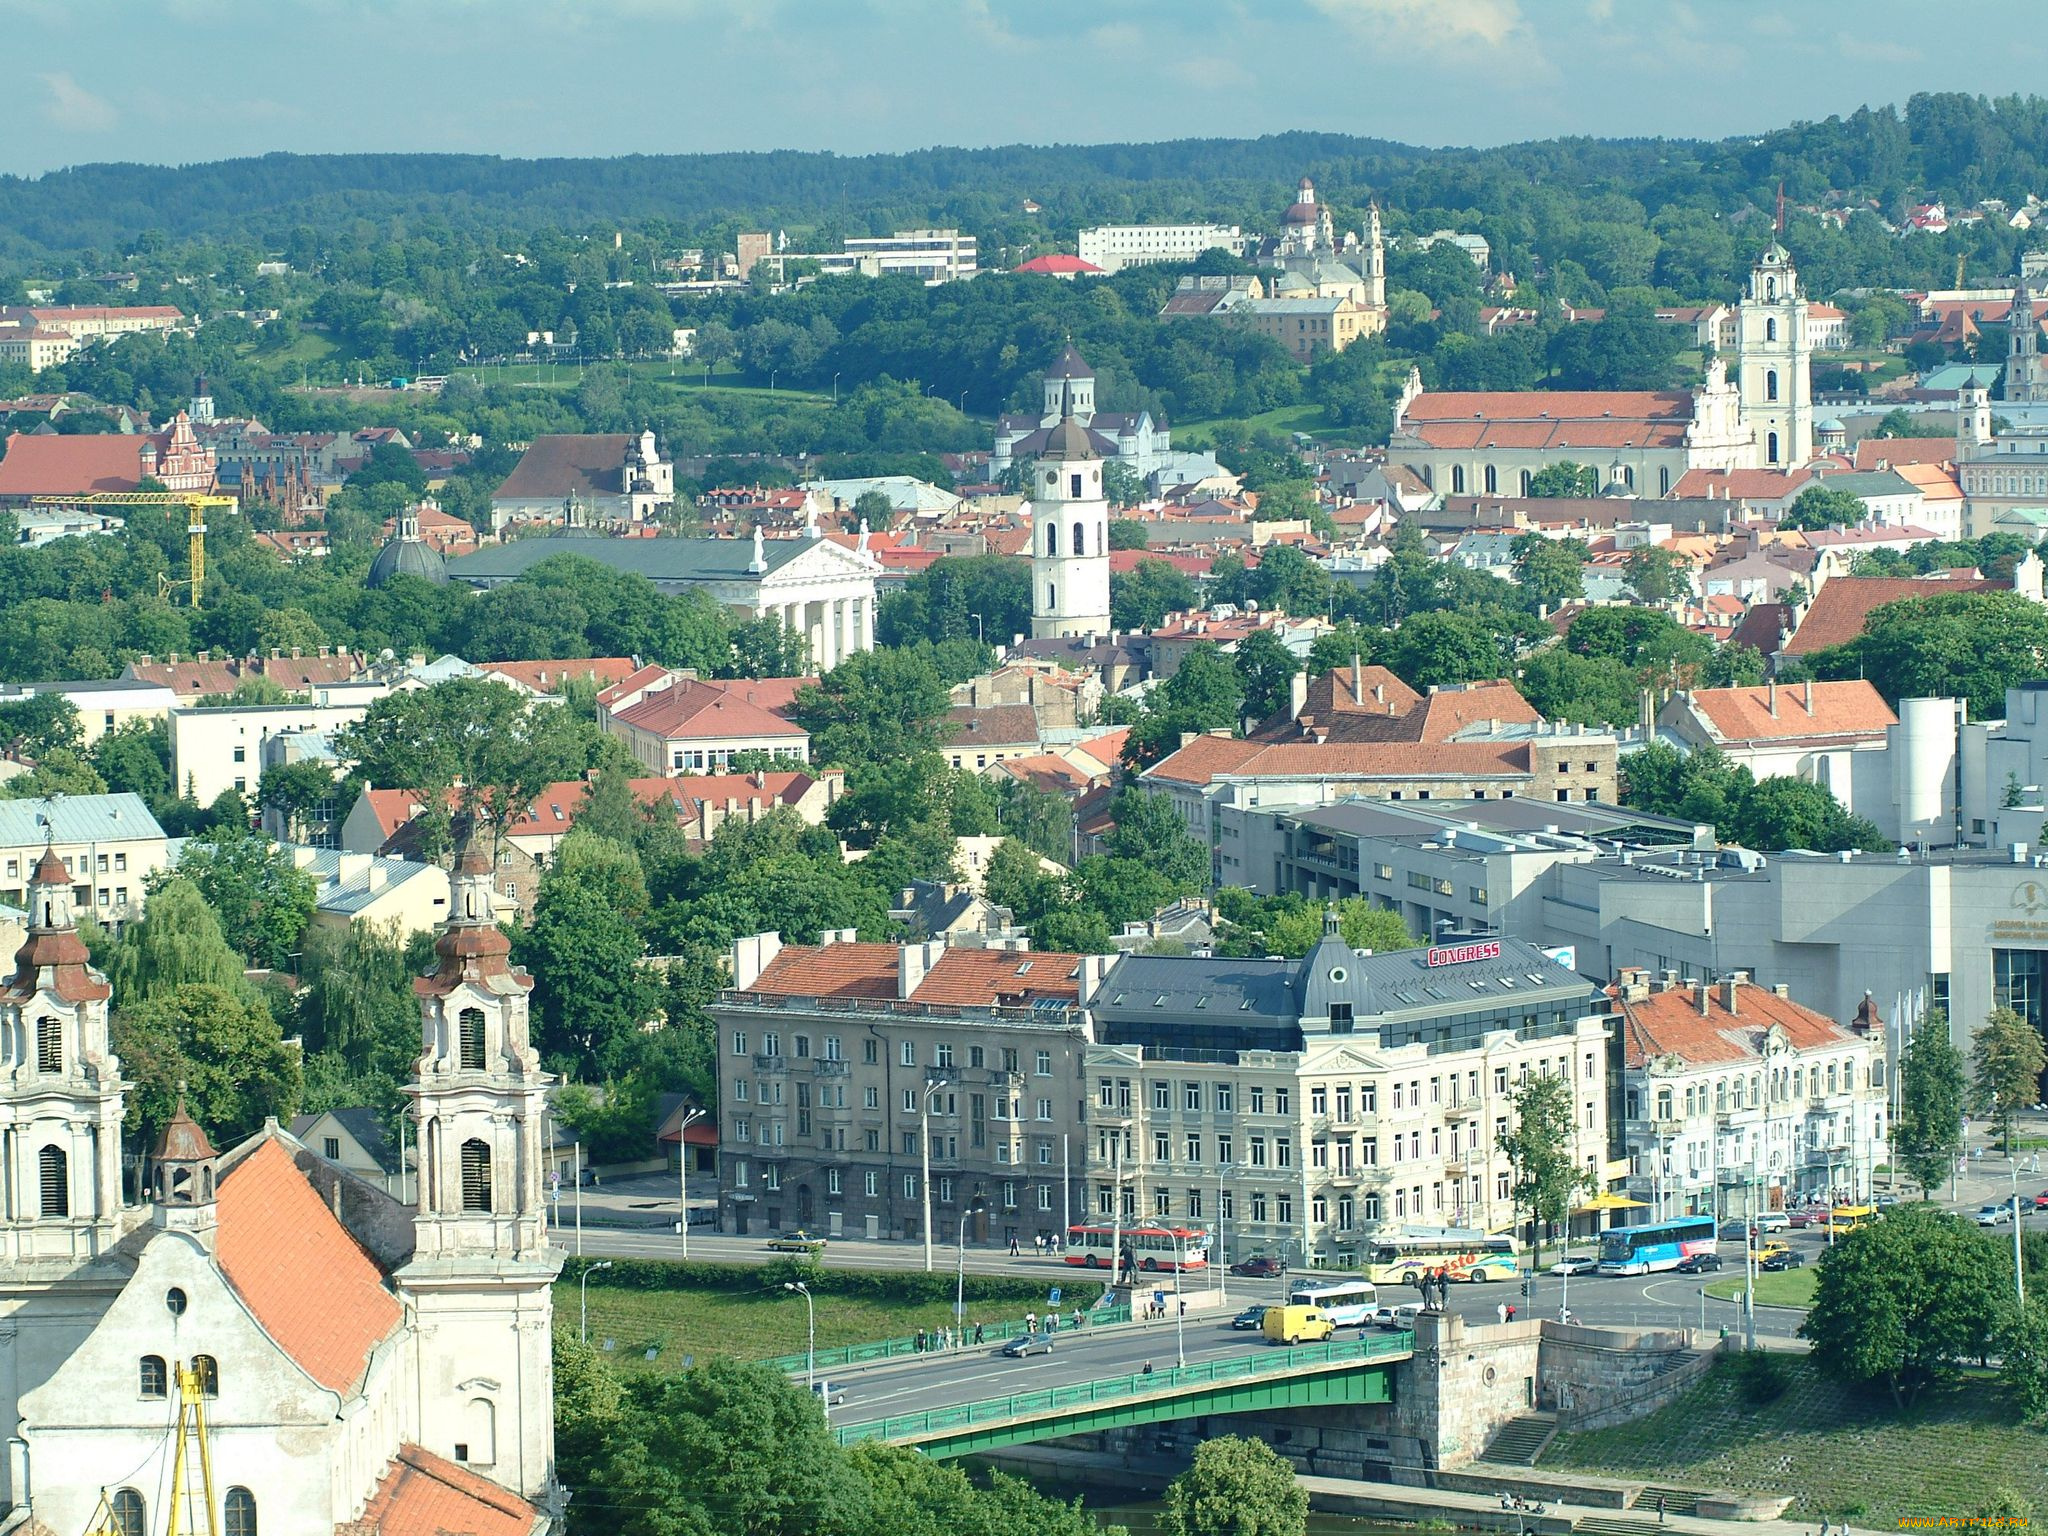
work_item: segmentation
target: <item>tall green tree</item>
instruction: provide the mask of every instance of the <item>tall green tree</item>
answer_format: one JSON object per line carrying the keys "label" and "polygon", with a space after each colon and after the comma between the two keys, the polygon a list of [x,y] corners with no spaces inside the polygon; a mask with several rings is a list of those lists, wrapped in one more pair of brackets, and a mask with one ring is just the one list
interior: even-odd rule
{"label": "tall green tree", "polygon": [[158,884],[151,892],[142,918],[126,925],[117,939],[101,947],[98,957],[112,984],[116,1007],[128,1006],[185,984],[205,984],[235,991],[246,990],[242,959],[226,941],[219,918],[191,880],[173,877]]}
{"label": "tall green tree", "polygon": [[950,697],[932,661],[909,651],[881,649],[856,654],[797,694],[791,715],[811,736],[812,760],[830,766],[857,768],[932,751],[939,745]]}
{"label": "tall green tree", "polygon": [[2008,1007],[1995,1007],[1972,1037],[1973,1085],[1978,1104],[1990,1113],[2005,1152],[2012,1155],[2017,1114],[2040,1101],[2041,1077],[2048,1064],[2041,1033],[2032,1023]]}
{"label": "tall green tree", "polygon": [[264,1004],[232,988],[190,981],[154,993],[114,1013],[111,1030],[114,1047],[132,1087],[126,1128],[148,1145],[173,1112],[182,1088],[189,1111],[219,1146],[226,1147],[259,1129],[266,1115],[288,1120],[298,1107],[302,1085],[299,1052],[286,1042]]}
{"label": "tall green tree", "polygon": [[1965,1087],[1962,1056],[1950,1040],[1946,1014],[1936,1009],[1920,1022],[1900,1058],[1899,1110],[1891,1135],[1893,1156],[1930,1199],[1949,1175],[1962,1146]]}
{"label": "tall green tree", "polygon": [[565,857],[543,875],[530,926],[514,938],[514,957],[534,978],[533,1006],[538,1042],[550,1059],[588,1081],[621,1075],[633,1065],[645,1026],[660,1019],[662,988],[643,966],[644,941],[632,906],[645,907],[644,886],[636,896],[625,870],[638,868],[631,851],[586,833],[577,852],[568,848],[575,835],[564,842]]}
{"label": "tall green tree", "polygon": [[1570,600],[1584,596],[1583,570],[1590,551],[1583,542],[1575,539],[1552,539],[1540,533],[1531,532],[1518,535],[1511,547],[1516,579],[1529,595],[1531,600],[1547,609],[1555,609]]}
{"label": "tall green tree", "polygon": [[77,752],[82,745],[82,732],[77,709],[70,699],[59,693],[36,693],[24,698],[0,704],[0,744],[16,756],[39,759],[54,751]]}
{"label": "tall green tree", "polygon": [[1306,1536],[1308,1497],[1289,1462],[1259,1440],[1238,1436],[1220,1436],[1200,1443],[1189,1467],[1167,1487],[1159,1519],[1162,1536]]}
{"label": "tall green tree", "polygon": [[1816,530],[1856,525],[1865,519],[1869,510],[1865,502],[1852,493],[1816,483],[1801,491],[1781,521],[1781,527],[1799,530]]}
{"label": "tall green tree", "polygon": [[1264,719],[1288,706],[1291,681],[1301,671],[1301,662],[1271,630],[1259,629],[1246,636],[1239,644],[1231,659],[1244,685],[1244,707],[1247,717],[1255,721]]}
{"label": "tall green tree", "polygon": [[195,885],[219,918],[223,935],[253,968],[288,969],[315,909],[317,889],[313,878],[267,837],[231,826],[186,841],[175,877]]}
{"label": "tall green tree", "polygon": [[1550,1073],[1535,1073],[1513,1090],[1509,1098],[1513,1113],[1508,1131],[1499,1139],[1499,1150],[1508,1158],[1511,1171],[1511,1194],[1516,1208],[1528,1214],[1535,1267],[1541,1269],[1544,1239],[1549,1229],[1567,1221],[1575,1196],[1592,1187],[1589,1176],[1575,1152],[1576,1116],[1572,1080]]}

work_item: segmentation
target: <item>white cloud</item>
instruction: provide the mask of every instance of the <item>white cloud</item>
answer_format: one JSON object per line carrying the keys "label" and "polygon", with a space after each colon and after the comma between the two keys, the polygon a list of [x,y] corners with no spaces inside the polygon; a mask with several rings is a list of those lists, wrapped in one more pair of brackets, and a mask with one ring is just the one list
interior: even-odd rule
{"label": "white cloud", "polygon": [[1590,19],[1600,24],[1612,20],[1614,9],[1614,0],[1589,0],[1588,13]]}
{"label": "white cloud", "polygon": [[40,77],[49,90],[51,99],[45,106],[45,116],[58,127],[77,132],[100,133],[111,131],[118,123],[120,114],[111,102],[79,85],[68,72],[43,73]]}
{"label": "white cloud", "polygon": [[1392,36],[1412,46],[1441,47],[1474,42],[1499,49],[1524,30],[1520,0],[1311,0],[1315,7],[1325,14],[1379,36]]}

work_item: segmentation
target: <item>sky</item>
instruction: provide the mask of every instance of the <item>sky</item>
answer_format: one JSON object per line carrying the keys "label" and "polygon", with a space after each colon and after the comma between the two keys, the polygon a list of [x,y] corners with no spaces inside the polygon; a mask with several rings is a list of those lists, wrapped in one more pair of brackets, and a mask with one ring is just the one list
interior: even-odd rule
{"label": "sky", "polygon": [[1962,0],[1960,30],[1932,27],[1924,0],[1195,0],[0,0],[0,48],[14,62],[0,130],[0,173],[29,174],[96,161],[187,163],[273,152],[450,151],[526,157],[791,148],[863,153],[958,145],[1246,137],[1295,129],[1347,132],[1420,144],[1489,144],[1562,135],[1726,137],[1905,98],[1917,91],[2026,92],[2048,76],[2048,30],[2038,25],[2042,0]]}

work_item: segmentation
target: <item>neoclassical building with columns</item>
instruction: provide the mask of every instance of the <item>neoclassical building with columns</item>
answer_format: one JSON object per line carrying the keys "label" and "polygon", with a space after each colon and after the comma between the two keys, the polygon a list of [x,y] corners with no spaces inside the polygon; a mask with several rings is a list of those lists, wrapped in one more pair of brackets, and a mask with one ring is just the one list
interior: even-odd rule
{"label": "neoclassical building with columns", "polygon": [[757,531],[753,539],[671,538],[534,537],[490,547],[447,563],[449,578],[486,590],[513,582],[550,557],[574,554],[621,572],[643,576],[667,594],[699,589],[743,619],[774,618],[806,639],[813,671],[828,671],[853,653],[874,649],[876,586],[881,564],[863,549],[845,547],[816,534],[764,539]]}

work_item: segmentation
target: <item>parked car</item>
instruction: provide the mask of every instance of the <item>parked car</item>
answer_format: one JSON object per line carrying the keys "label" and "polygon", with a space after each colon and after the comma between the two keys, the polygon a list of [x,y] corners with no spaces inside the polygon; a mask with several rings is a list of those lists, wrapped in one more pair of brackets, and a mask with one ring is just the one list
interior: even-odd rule
{"label": "parked car", "polygon": [[1054,1346],[1052,1336],[1040,1333],[1017,1336],[1002,1346],[1001,1354],[1010,1358],[1022,1358],[1035,1354],[1051,1354]]}
{"label": "parked car", "polygon": [[1719,1241],[1746,1241],[1752,1234],[1752,1230],[1745,1218],[1723,1222],[1717,1234]]}
{"label": "parked car", "polygon": [[1687,1256],[1678,1264],[1676,1273],[1695,1275],[1721,1270],[1723,1266],[1719,1255],[1712,1252],[1699,1252]]}
{"label": "parked car", "polygon": [[1559,1276],[1576,1276],[1597,1272],[1598,1258],[1592,1255],[1574,1254],[1565,1256],[1549,1267],[1548,1273]]}
{"label": "parked car", "polygon": [[1263,1303],[1245,1308],[1231,1319],[1230,1325],[1233,1330],[1248,1331],[1259,1330],[1262,1326],[1266,1308]]}
{"label": "parked car", "polygon": [[1286,1267],[1280,1259],[1266,1255],[1255,1255],[1230,1265],[1229,1270],[1230,1274],[1253,1278],[1266,1278],[1284,1275]]}
{"label": "parked car", "polygon": [[1781,1211],[1769,1211],[1758,1214],[1753,1221],[1753,1225],[1757,1231],[1766,1233],[1785,1229],[1791,1224],[1789,1216]]}
{"label": "parked car", "polygon": [[1760,1269],[1767,1272],[1779,1272],[1802,1267],[1806,1261],[1800,1252],[1788,1248],[1773,1252],[1764,1257],[1760,1264]]}
{"label": "parked car", "polygon": [[820,1380],[812,1384],[811,1390],[823,1406],[830,1407],[843,1405],[845,1401],[845,1391],[839,1384],[824,1380]]}
{"label": "parked car", "polygon": [[2011,1219],[2012,1213],[2009,1201],[1983,1204],[1974,1214],[1974,1220],[1977,1225],[1987,1227],[2004,1224]]}
{"label": "parked car", "polygon": [[1371,1314],[1369,1321],[1372,1326],[1393,1331],[1400,1331],[1414,1326],[1414,1320],[1421,1310],[1420,1303],[1402,1303],[1397,1305],[1379,1307]]}
{"label": "parked car", "polygon": [[1785,1224],[1794,1229],[1804,1229],[1816,1227],[1825,1227],[1829,1222],[1830,1210],[1826,1207],[1806,1207],[1792,1211],[1785,1219]]}
{"label": "parked car", "polygon": [[768,1240],[767,1245],[769,1251],[818,1254],[826,1248],[827,1238],[813,1235],[799,1229],[783,1233]]}

